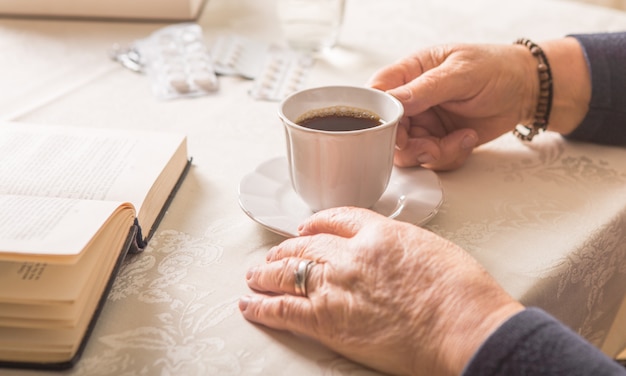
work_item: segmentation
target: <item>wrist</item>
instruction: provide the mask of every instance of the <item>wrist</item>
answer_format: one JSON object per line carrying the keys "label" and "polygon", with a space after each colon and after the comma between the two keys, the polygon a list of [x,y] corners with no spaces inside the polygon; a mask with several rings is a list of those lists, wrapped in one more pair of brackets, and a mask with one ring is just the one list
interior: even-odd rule
{"label": "wrist", "polygon": [[442,368],[440,375],[460,375],[485,341],[506,321],[524,309],[523,305],[512,298],[499,288],[484,290],[458,308],[458,315],[447,321],[441,331],[445,336],[441,344],[440,360]]}
{"label": "wrist", "polygon": [[532,124],[534,120],[539,98],[540,88],[537,70],[537,60],[532,54],[526,46],[519,44],[514,44],[510,47],[516,51],[516,56],[515,61],[519,62],[521,68],[522,76],[521,81],[524,82],[524,88],[521,92],[520,99],[520,112],[518,115],[519,120],[517,124]]}
{"label": "wrist", "polygon": [[512,297],[484,272],[482,276],[472,275],[469,280],[460,281],[459,286],[466,286],[464,294],[457,291],[439,291],[440,295],[434,305],[438,307],[433,313],[433,321],[430,327],[429,343],[421,345],[436,350],[432,369],[425,368],[423,364],[412,365],[416,375],[427,370],[428,374],[441,375],[460,375],[480,348],[495,331],[510,318],[524,310],[524,306]]}
{"label": "wrist", "polygon": [[551,113],[548,125],[548,129],[565,135],[571,133],[582,121],[587,113],[591,96],[591,81],[589,72],[582,48],[576,39],[568,37],[563,39],[547,41],[539,43],[550,63],[553,81],[553,96]]}

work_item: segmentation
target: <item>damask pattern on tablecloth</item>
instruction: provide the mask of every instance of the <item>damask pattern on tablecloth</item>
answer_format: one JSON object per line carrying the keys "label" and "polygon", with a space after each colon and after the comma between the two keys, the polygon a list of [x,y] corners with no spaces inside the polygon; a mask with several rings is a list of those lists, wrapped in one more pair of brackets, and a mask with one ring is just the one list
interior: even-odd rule
{"label": "damask pattern on tablecloth", "polygon": [[[553,314],[595,345],[601,347],[615,318],[626,291],[626,212],[599,228],[575,251],[555,265],[542,284],[530,291],[523,300],[532,301],[535,305],[551,307]],[[546,295],[540,288],[545,285],[557,286],[553,295]],[[572,310],[571,306],[578,306],[578,309]],[[576,305],[572,301],[581,303]]]}
{"label": "damask pattern on tablecloth", "polygon": [[[509,268],[523,277],[535,278],[534,286],[517,297],[524,303],[544,308],[596,345],[601,346],[617,313],[621,299],[626,292],[626,213],[618,211],[626,202],[626,167],[621,160],[590,151],[598,146],[567,142],[558,136],[546,134],[548,140],[538,144],[522,144],[511,137],[504,137],[485,147],[485,156],[475,155],[480,161],[481,176],[489,181],[485,183],[486,197],[485,214],[478,213],[469,219],[465,216],[452,227],[449,220],[444,227],[435,222],[427,227],[437,233],[456,242],[488,264],[490,258],[504,257],[495,250],[486,248],[505,245],[504,236],[512,237],[510,246],[520,246],[515,255],[523,254],[523,244],[527,239],[515,237],[520,233],[545,241],[545,250],[526,250],[529,257],[545,251],[541,257],[551,261],[536,269],[535,260],[516,259],[519,264]],[[446,202],[440,211],[445,215],[453,215],[450,202]],[[560,246],[564,249],[573,245],[567,252],[549,254]],[[493,154],[503,150],[504,158],[494,158]],[[587,233],[578,233],[579,228],[587,228]],[[534,266],[524,266],[525,261]],[[555,293],[548,296],[547,290]],[[537,244],[535,240],[527,244]]]}
{"label": "damask pattern on tablecloth", "polygon": [[118,302],[140,309],[135,314],[142,315],[141,325],[132,327],[123,324],[98,337],[90,338],[103,350],[89,356],[84,356],[74,370],[79,374],[106,375],[248,375],[261,373],[262,359],[254,358],[244,351],[232,352],[226,351],[224,338],[211,334],[224,319],[238,312],[237,298],[230,298],[217,304],[211,303],[212,296],[220,286],[204,286],[199,280],[192,280],[188,275],[203,270],[209,274],[210,267],[220,262],[224,250],[222,246],[202,237],[195,238],[187,234],[172,230],[157,232],[144,252],[130,257],[125,261],[111,291],[108,304]]}
{"label": "damask pattern on tablecloth", "polygon": [[[548,147],[544,146],[540,148],[530,148],[531,152],[517,162],[502,164],[494,163],[490,169],[503,175],[505,180],[521,181],[527,178],[536,178],[546,183],[565,184],[576,184],[582,188],[591,184],[601,183],[609,185],[618,184],[623,186],[626,181],[626,172],[622,166],[615,166],[602,158],[591,157],[587,154],[581,154],[572,152],[565,141],[558,141],[553,137],[554,143]],[[506,145],[505,138],[503,138],[502,144]]]}

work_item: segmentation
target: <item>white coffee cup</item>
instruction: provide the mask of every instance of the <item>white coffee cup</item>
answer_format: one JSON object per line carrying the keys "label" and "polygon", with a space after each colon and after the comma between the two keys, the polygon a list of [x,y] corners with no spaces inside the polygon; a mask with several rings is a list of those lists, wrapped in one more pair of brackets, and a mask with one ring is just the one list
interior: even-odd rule
{"label": "white coffee cup", "polygon": [[[347,86],[327,86],[303,90],[290,95],[282,101],[279,107],[279,116],[285,128],[289,173],[293,189],[313,211],[342,206],[354,206],[368,208],[376,203],[387,188],[393,167],[393,158],[398,123],[403,114],[403,106],[396,98],[382,91],[365,87]],[[366,129],[337,131],[313,129],[297,124],[303,118],[313,113],[324,114],[338,109],[351,111],[355,109],[365,110],[380,117],[380,124]]]}

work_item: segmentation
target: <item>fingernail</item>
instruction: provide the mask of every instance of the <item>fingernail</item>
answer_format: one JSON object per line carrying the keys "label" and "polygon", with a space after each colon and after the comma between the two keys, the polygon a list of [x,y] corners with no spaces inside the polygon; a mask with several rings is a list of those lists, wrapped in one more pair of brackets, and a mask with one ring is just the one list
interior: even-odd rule
{"label": "fingernail", "polygon": [[461,146],[464,149],[469,149],[474,148],[478,141],[476,136],[472,134],[468,135],[467,135],[462,139]]}
{"label": "fingernail", "polygon": [[239,302],[238,306],[241,311],[245,311],[251,299],[249,296],[242,296],[239,301]]}
{"label": "fingernail", "polygon": [[249,281],[252,277],[254,273],[255,268],[253,268],[249,269],[246,273],[246,280]]}
{"label": "fingernail", "polygon": [[270,248],[266,254],[266,259],[265,257],[266,262],[270,262],[273,258],[274,252],[275,254],[276,246],[274,246]]}
{"label": "fingernail", "polygon": [[434,157],[431,154],[427,153],[423,153],[419,155],[418,155],[417,159],[420,164],[424,164],[433,162],[434,161]]}

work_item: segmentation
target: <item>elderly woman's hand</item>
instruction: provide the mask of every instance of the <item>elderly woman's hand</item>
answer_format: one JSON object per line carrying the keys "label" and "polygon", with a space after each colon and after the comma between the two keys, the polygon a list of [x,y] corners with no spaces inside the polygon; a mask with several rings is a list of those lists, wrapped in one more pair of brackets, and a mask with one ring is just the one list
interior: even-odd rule
{"label": "elderly woman's hand", "polygon": [[[266,264],[252,268],[247,275],[247,283],[257,293],[241,298],[240,308],[246,319],[277,329],[286,330],[313,338],[346,357],[385,372],[397,374],[459,374],[472,355],[493,330],[523,307],[503,290],[471,256],[457,246],[419,227],[389,219],[366,209],[338,208],[315,213],[300,229],[301,236],[286,240],[268,252]],[[315,260],[305,281],[308,296],[297,296],[294,272],[302,260]]]}
{"label": "elderly woman's hand", "polygon": [[[518,124],[528,124],[532,122],[536,111],[539,94],[538,62],[524,45],[494,45],[456,44],[438,46],[421,50],[395,63],[381,69],[372,76],[368,85],[388,92],[398,98],[405,106],[405,114],[398,131],[395,163],[400,166],[422,165],[429,168],[444,170],[458,167],[463,164],[475,146],[488,142],[512,130]],[[554,95],[548,129],[564,134],[572,132],[583,119],[587,111],[591,94],[591,85],[587,64],[579,43],[573,37],[539,43],[549,59],[553,77]]]}
{"label": "elderly woman's hand", "polygon": [[438,46],[420,51],[376,72],[368,84],[373,87],[387,91],[401,100],[405,107],[405,118],[399,128],[396,164],[403,166],[423,165],[434,169],[449,169],[459,167],[476,146],[489,141],[511,130],[520,122],[532,120],[538,95],[538,80],[536,72],[536,61],[524,47],[511,45],[459,45]]}

